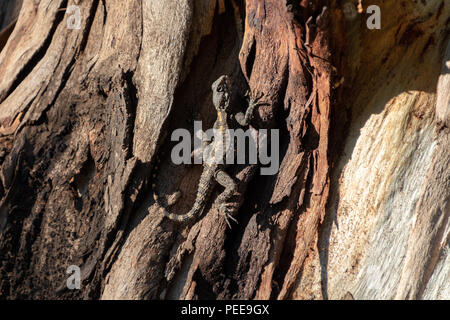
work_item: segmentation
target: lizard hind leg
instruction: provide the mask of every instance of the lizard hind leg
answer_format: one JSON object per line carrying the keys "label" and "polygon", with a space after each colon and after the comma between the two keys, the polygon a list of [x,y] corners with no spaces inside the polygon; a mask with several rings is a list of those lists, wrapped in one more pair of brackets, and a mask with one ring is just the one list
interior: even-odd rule
{"label": "lizard hind leg", "polygon": [[216,205],[218,205],[219,212],[223,215],[228,226],[231,227],[229,220],[230,219],[237,223],[237,221],[232,214],[231,207],[233,207],[233,204],[227,202],[233,195],[237,190],[237,184],[226,172],[222,170],[218,170],[215,176],[216,181],[226,189],[217,197],[216,201]]}

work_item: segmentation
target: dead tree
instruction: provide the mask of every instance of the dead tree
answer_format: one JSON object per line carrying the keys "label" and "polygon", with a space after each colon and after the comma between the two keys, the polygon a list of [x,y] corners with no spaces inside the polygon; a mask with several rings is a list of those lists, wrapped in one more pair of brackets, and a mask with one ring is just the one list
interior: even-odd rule
{"label": "dead tree", "polygon": [[[341,298],[347,290],[357,298],[367,296],[356,280],[335,291],[327,273],[327,252],[339,201],[340,159],[346,158],[345,149],[358,99],[354,89],[375,87],[365,82],[369,73],[383,66],[394,66],[402,54],[389,55],[386,47],[361,40],[361,50],[385,54],[367,65],[351,60],[355,51],[354,36],[368,35],[370,31],[364,29],[367,13],[354,13],[358,16],[348,19],[339,1],[220,0],[170,1],[24,0],[17,22],[10,26],[0,57],[0,165],[0,298],[111,299],[248,299]],[[164,196],[180,190],[183,197],[169,209],[175,213],[186,213],[194,201],[201,170],[200,165],[175,165],[170,161],[171,133],[176,128],[193,129],[193,120],[201,120],[206,128],[211,127],[216,116],[211,100],[211,83],[224,73],[232,78],[233,93],[231,99],[234,110],[242,111],[246,106],[245,91],[262,96],[267,104],[259,108],[251,124],[255,129],[280,129],[280,168],[275,176],[259,176],[258,165],[234,165],[226,169],[240,185],[233,199],[236,223],[230,230],[213,203],[221,187],[216,187],[202,216],[188,224],[178,225],[164,218],[152,197],[153,187]],[[386,33],[391,42],[406,48],[429,39],[421,52],[411,54],[418,59],[431,52],[433,73],[427,75],[435,87],[445,50],[448,27],[449,4],[444,2],[433,11],[435,26],[414,16],[416,3],[404,6],[406,12],[396,34]],[[406,292],[410,283],[421,283],[413,295],[398,294],[399,298],[419,298],[440,259],[439,247],[448,223],[449,181],[434,178],[430,189],[440,204],[437,213],[423,217],[423,223],[439,230],[430,237],[414,230],[432,257],[420,266],[422,273],[403,280]],[[72,265],[81,267],[81,290],[66,289],[67,268]],[[448,148],[434,154],[443,171],[448,173]],[[412,269],[417,267],[417,251],[410,248],[408,259]],[[374,1],[383,8],[400,5],[393,1]],[[76,11],[69,10],[73,5],[80,10],[80,25],[76,27]],[[423,200],[421,212],[428,212],[432,204]],[[392,14],[384,20],[388,24],[396,20]],[[161,167],[155,171],[156,158],[161,158]],[[444,126],[439,135],[448,134],[448,127]],[[313,260],[321,260],[315,271],[315,277]]]}

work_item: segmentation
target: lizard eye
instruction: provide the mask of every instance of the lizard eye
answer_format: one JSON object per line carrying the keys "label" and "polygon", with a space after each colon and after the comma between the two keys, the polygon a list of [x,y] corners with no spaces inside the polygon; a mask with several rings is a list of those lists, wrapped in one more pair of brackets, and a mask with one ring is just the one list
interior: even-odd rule
{"label": "lizard eye", "polygon": [[218,86],[217,90],[218,92],[222,92],[223,91],[223,87],[221,85],[219,86]]}

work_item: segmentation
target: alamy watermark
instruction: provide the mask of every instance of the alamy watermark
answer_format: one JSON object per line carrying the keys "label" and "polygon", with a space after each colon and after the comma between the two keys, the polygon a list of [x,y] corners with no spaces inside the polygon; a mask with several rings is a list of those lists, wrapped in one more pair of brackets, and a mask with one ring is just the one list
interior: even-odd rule
{"label": "alamy watermark", "polygon": [[66,273],[70,275],[67,280],[66,283],[67,288],[70,290],[80,289],[81,287],[81,271],[79,266],[75,265],[71,265],[67,268]]}
{"label": "alamy watermark", "polygon": [[[370,15],[366,21],[366,25],[369,30],[377,29],[381,29],[381,8],[377,5],[369,5],[367,8],[366,13]],[[358,15],[358,13],[361,14],[364,12],[361,1],[358,1],[358,9],[353,2],[345,2],[342,8],[342,12],[347,20],[355,20]]]}
{"label": "alamy watermark", "polygon": [[68,16],[67,21],[67,28],[70,29],[74,29],[78,30],[81,29],[81,11],[79,6],[75,5],[71,5],[67,8],[66,12]]}
{"label": "alamy watermark", "polygon": [[381,10],[379,6],[375,5],[372,5],[367,8],[367,13],[372,15],[367,19],[367,25],[368,29],[372,30],[375,29],[381,29]]}
{"label": "alamy watermark", "polygon": [[256,130],[251,128],[244,131],[243,129],[227,129],[223,131],[213,128],[203,131],[201,121],[194,121],[194,138],[189,130],[181,128],[174,130],[171,136],[171,140],[180,142],[172,148],[171,157],[173,164],[192,164],[192,155],[191,150],[193,141],[194,148],[193,159],[195,164],[200,164],[205,163],[209,165],[216,164],[255,164],[259,163],[267,167],[261,167],[260,170],[261,175],[272,175],[277,173],[279,168],[279,129],[264,129]]}
{"label": "alamy watermark", "polygon": [[[371,30],[376,29],[381,29],[381,8],[377,5],[369,5],[365,13],[370,14],[366,22],[367,28]],[[77,5],[70,5],[66,10],[68,16],[67,21],[67,29],[75,29],[79,30],[81,27],[81,8]],[[344,15],[347,20],[353,20],[360,14],[364,12],[361,0],[359,0],[357,6],[352,2],[348,2],[344,3],[342,7],[342,11]]]}

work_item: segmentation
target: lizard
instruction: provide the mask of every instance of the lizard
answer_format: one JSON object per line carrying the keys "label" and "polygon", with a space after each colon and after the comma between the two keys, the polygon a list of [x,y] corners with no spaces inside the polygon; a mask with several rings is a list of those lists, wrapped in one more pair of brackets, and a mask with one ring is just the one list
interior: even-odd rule
{"label": "lizard", "polygon": [[[203,152],[206,159],[203,163],[203,170],[198,185],[197,195],[194,203],[189,212],[180,215],[169,213],[163,205],[159,205],[164,216],[173,221],[182,222],[186,222],[200,215],[203,211],[205,207],[216,182],[225,188],[215,201],[220,213],[224,216],[226,222],[231,229],[229,219],[237,222],[235,218],[230,214],[229,204],[227,202],[237,190],[237,183],[224,170],[226,166],[225,161],[216,158],[217,151],[222,152],[220,157],[224,160],[229,151],[230,139],[230,135],[228,129],[231,129],[231,122],[233,117],[240,126],[248,126],[252,118],[255,107],[262,104],[258,102],[262,95],[257,98],[250,97],[249,105],[245,112],[239,112],[233,115],[230,112],[231,84],[230,79],[227,75],[221,75],[212,85],[212,96],[213,104],[217,112],[217,118],[213,127],[219,134],[217,136],[221,138],[213,141],[207,145],[202,141],[202,149],[207,150]],[[159,203],[159,197],[155,190],[155,185],[153,185],[153,197],[156,203]],[[176,197],[179,198],[179,192]]]}

